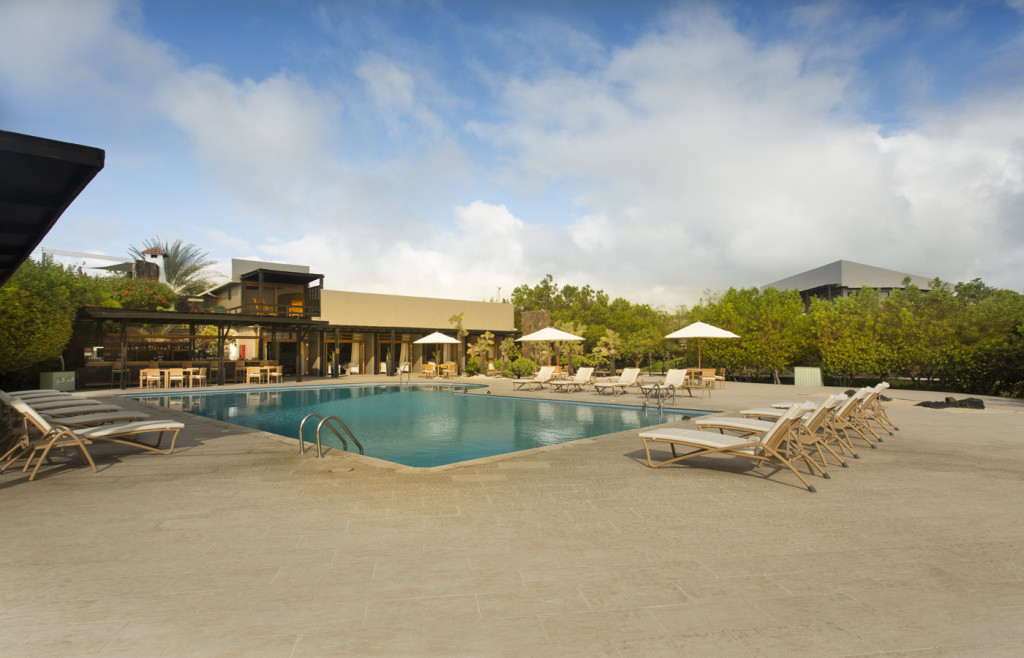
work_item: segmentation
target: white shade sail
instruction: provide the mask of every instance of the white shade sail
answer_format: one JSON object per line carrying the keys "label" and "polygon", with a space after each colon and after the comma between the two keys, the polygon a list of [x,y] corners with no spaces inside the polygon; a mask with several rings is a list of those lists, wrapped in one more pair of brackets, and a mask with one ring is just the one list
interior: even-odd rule
{"label": "white shade sail", "polygon": [[576,341],[583,340],[583,338],[551,327],[548,327],[517,339],[517,342],[540,341]]}

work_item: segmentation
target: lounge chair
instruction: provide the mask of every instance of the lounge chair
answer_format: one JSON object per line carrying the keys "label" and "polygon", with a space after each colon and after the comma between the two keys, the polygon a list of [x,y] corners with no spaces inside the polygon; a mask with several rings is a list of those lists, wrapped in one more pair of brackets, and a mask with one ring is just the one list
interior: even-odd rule
{"label": "lounge chair", "polygon": [[[803,407],[797,406],[787,410],[764,431],[747,433],[745,437],[676,428],[665,428],[646,431],[639,434],[643,442],[648,464],[652,469],[698,457],[715,454],[723,454],[754,459],[760,464],[764,462],[785,466],[812,492],[816,491],[781,452],[784,442],[789,439],[792,426],[805,411]],[[650,443],[666,443],[671,447],[672,458],[658,463],[653,462],[650,452]],[[680,455],[676,452],[677,446],[694,449],[695,451]]]}
{"label": "lounge chair", "polygon": [[48,411],[56,409],[68,409],[78,407],[90,407],[104,404],[99,401],[87,398],[79,398],[74,398],[46,399],[42,401],[26,400],[21,400],[37,411]]}
{"label": "lounge chair", "polygon": [[87,408],[89,412],[70,415],[53,416],[47,413],[39,414],[51,424],[57,424],[67,427],[87,427],[112,423],[120,423],[142,421],[149,418],[148,414],[132,411],[126,411],[113,405],[101,405],[105,407],[113,407],[114,410],[94,413],[94,408]]}
{"label": "lounge chair", "polygon": [[564,389],[567,392],[580,391],[586,386],[592,384],[594,367],[584,367],[577,370],[573,377],[564,379],[553,379],[549,381],[552,391]]}
{"label": "lounge chair", "polygon": [[544,385],[552,380],[554,371],[554,366],[542,366],[533,378],[521,378],[512,380],[514,390],[520,389],[528,386],[528,390],[532,390],[533,386],[537,385],[538,389],[542,389]]}
{"label": "lounge chair", "polygon": [[[82,429],[77,429],[72,432],[84,443],[104,441],[136,447],[161,454],[171,454],[175,446],[177,436],[184,427],[182,422],[163,420],[144,420],[144,421],[104,425]],[[45,433],[56,430],[72,431],[60,425],[52,426],[36,411],[20,401],[13,401],[10,405]],[[157,434],[156,441],[152,444],[142,442],[141,436]],[[165,449],[161,448],[163,438],[166,433],[171,433],[170,445]]]}
{"label": "lounge chair", "polygon": [[868,428],[881,441],[880,437],[870,428],[870,423],[874,423],[884,432],[892,436],[898,428],[888,417],[880,399],[881,393],[889,387],[888,382],[881,382],[873,388],[855,409],[855,414],[862,422],[864,427]]}
{"label": "lounge chair", "polygon": [[10,404],[11,409],[23,417],[23,429],[13,446],[0,457],[0,473],[23,456],[28,456],[23,472],[28,470],[38,453],[38,460],[28,480],[34,480],[41,466],[53,448],[63,449],[70,448],[76,450],[84,462],[88,463],[94,472],[98,470],[86,447],[87,439],[83,439],[79,434],[61,426],[53,427],[27,404],[20,400],[13,400]]}
{"label": "lounge chair", "polygon": [[595,391],[599,394],[606,390],[610,390],[614,397],[624,392],[629,388],[638,385],[636,381],[640,371],[640,368],[625,368],[618,378],[610,381],[596,382],[593,385]]}
{"label": "lounge chair", "polygon": [[[843,452],[849,451],[855,459],[859,457],[850,445],[836,433],[830,422],[831,415],[846,399],[845,394],[829,395],[820,403],[816,404],[809,401],[801,404],[809,410],[798,420],[796,428],[797,437],[805,448],[813,448],[817,453],[824,469],[827,464],[825,451],[834,456],[843,468],[849,467],[843,458],[831,448],[830,443],[836,443]],[[773,421],[783,414],[793,404],[783,408],[776,407],[747,409],[740,412],[742,417]]]}
{"label": "lounge chair", "polygon": [[646,383],[639,386],[641,393],[645,398],[649,398],[651,394],[656,393],[663,398],[672,395],[674,405],[676,390],[682,389],[685,384],[687,369],[669,369],[666,373],[664,379],[656,383]]}

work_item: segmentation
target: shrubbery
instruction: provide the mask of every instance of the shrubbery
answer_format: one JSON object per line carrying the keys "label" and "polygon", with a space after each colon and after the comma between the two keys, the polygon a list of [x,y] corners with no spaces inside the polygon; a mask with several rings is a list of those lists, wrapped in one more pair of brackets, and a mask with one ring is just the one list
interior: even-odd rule
{"label": "shrubbery", "polygon": [[536,364],[531,358],[521,357],[512,362],[510,369],[514,377],[522,378],[531,377],[537,368]]}

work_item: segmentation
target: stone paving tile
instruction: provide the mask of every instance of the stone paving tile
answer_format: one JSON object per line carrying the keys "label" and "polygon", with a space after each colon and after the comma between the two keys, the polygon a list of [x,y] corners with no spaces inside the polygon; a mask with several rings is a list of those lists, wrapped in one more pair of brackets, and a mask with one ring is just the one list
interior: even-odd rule
{"label": "stone paving tile", "polygon": [[[181,414],[188,425],[173,456],[152,455],[121,446],[93,446],[99,474],[69,461],[44,467],[35,483],[18,471],[0,474],[0,579],[0,630],[4,655],[211,656],[407,655],[540,656],[813,655],[1016,656],[1024,653],[1024,528],[1018,515],[1024,501],[1024,402],[986,397],[986,411],[960,413],[912,407],[914,400],[942,398],[944,394],[896,391],[889,411],[903,430],[825,479],[816,478],[817,495],[802,489],[792,474],[725,458],[654,470],[648,468],[635,431],[435,471],[392,468],[335,450],[322,460],[298,455],[294,441]],[[727,411],[821,394],[821,390],[731,383],[708,399],[684,400],[687,407]],[[672,426],[693,427],[689,421],[667,418]],[[124,407],[142,404],[118,398]]]}

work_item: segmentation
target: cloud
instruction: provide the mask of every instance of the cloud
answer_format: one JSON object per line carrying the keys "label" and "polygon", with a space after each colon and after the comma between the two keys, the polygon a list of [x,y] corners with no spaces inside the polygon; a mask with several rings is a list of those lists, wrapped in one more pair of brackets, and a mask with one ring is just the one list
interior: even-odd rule
{"label": "cloud", "polygon": [[[588,284],[619,296],[666,306],[696,302],[703,290],[755,286],[841,258],[953,281],[982,276],[989,284],[1017,287],[1024,254],[1024,151],[1020,85],[993,86],[946,107],[920,102],[898,129],[871,123],[859,114],[872,87],[864,56],[909,28],[905,17],[885,20],[859,15],[840,2],[801,6],[786,15],[786,35],[757,39],[712,4],[690,5],[662,14],[631,41],[606,46],[581,28],[530,16],[507,28],[452,27],[471,44],[451,61],[421,44],[380,43],[339,64],[342,79],[311,70],[282,68],[257,79],[238,76],[214,62],[188,63],[169,45],[144,35],[138,15],[146,5],[88,1],[69,13],[62,2],[0,2],[0,77],[19,112],[38,107],[91,107],[94,121],[116,126],[122,117],[172,133],[189,159],[177,175],[215,202],[191,218],[204,232],[188,241],[210,240],[212,253],[308,264],[337,289],[484,299],[552,273],[559,283]],[[166,152],[159,142],[122,142],[111,163]],[[959,11],[930,16],[943,30],[956,30]],[[445,77],[463,64],[474,78],[456,85]],[[928,66],[906,58],[893,66],[912,72]],[[139,190],[147,184],[140,172],[131,180]],[[932,97],[925,79],[919,98]],[[90,207],[90,222],[104,214]]]}
{"label": "cloud", "polygon": [[[585,76],[557,70],[538,80],[510,79],[503,96],[510,109],[505,122],[474,126],[477,133],[516,150],[522,175],[571,184],[580,210],[567,263],[598,255],[632,265],[614,282],[592,266],[590,279],[604,279],[612,292],[654,301],[648,281],[659,281],[668,293],[661,301],[694,300],[704,288],[757,285],[841,258],[952,280],[987,274],[1003,286],[1018,281],[1010,274],[1021,253],[1011,210],[1020,208],[1024,116],[1010,108],[1019,107],[1019,92],[1007,91],[991,99],[918,118],[917,126],[893,137],[845,110],[850,91],[850,62],[806,68],[813,46],[792,41],[761,47],[716,13],[682,11],[667,22],[668,27],[616,52],[605,68]],[[982,263],[995,254],[991,267]]]}

